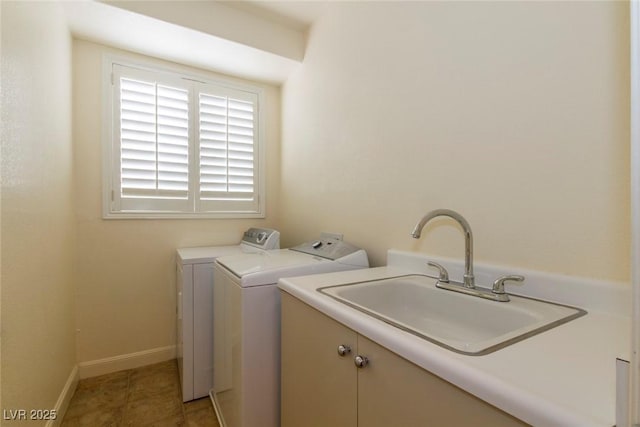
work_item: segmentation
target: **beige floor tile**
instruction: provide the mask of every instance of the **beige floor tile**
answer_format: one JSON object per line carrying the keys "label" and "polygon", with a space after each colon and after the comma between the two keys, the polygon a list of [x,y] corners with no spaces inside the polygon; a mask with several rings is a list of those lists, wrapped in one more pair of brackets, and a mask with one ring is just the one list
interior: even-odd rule
{"label": "beige floor tile", "polygon": [[177,394],[172,392],[161,394],[157,394],[138,400],[128,402],[125,410],[124,425],[131,426],[139,426],[150,425],[161,420],[172,418],[183,420],[182,402]]}
{"label": "beige floor tile", "polygon": [[209,409],[213,410],[213,406],[211,401],[209,397],[204,397],[206,398],[202,398],[183,403],[185,413],[197,411],[203,409]]}
{"label": "beige floor tile", "polygon": [[67,412],[62,423],[62,427],[115,427],[121,425],[123,412],[123,407],[118,407],[116,408],[103,408],[97,409],[83,413],[75,417],[69,417]]}
{"label": "beige floor tile", "polygon": [[131,370],[130,377],[131,380],[136,380],[136,379],[151,375],[155,375],[159,373],[175,373],[177,376],[178,372],[177,363],[175,359],[168,361],[159,363],[138,368]]}
{"label": "beige floor tile", "polygon": [[179,397],[181,396],[178,373],[168,370],[156,370],[158,371],[148,373],[144,375],[131,375],[129,382],[129,401],[142,399],[153,396],[157,394],[163,394],[172,393]]}
{"label": "beige floor tile", "polygon": [[80,391],[100,389],[105,389],[126,388],[128,383],[129,374],[129,370],[122,371],[81,380],[77,387],[76,392]]}
{"label": "beige floor tile", "polygon": [[205,408],[190,412],[185,413],[185,425],[189,427],[219,427],[213,408]]}
{"label": "beige floor tile", "polygon": [[123,408],[127,401],[127,388],[125,383],[125,387],[117,386],[106,386],[102,387],[81,389],[76,391],[70,403],[65,416],[71,418],[103,409]]}
{"label": "beige floor tile", "polygon": [[182,404],[179,380],[176,360],[169,361],[134,369],[82,380],[79,383],[62,423],[66,427],[120,427],[124,426],[143,427],[149,426],[158,427],[175,427],[180,426],[203,427],[219,427],[210,399],[207,397]]}
{"label": "beige floor tile", "polygon": [[[180,416],[174,416],[152,422],[148,424],[139,424],[139,426],[148,427],[172,427],[185,426],[184,417]],[[135,425],[138,426],[138,424]]]}

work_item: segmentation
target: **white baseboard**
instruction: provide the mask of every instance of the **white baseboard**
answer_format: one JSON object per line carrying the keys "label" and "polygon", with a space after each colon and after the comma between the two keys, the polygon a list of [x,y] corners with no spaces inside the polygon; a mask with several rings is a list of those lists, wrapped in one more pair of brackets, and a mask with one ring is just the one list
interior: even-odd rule
{"label": "white baseboard", "polygon": [[44,427],[52,427],[61,425],[63,419],[72,397],[79,381],[79,372],[77,364],[72,370],[55,405],[56,417],[54,420],[48,420]]}
{"label": "white baseboard", "polygon": [[79,363],[79,378],[82,379],[139,367],[174,359],[176,356],[176,345],[173,346],[161,347],[128,354],[122,355],[91,361],[83,362]]}

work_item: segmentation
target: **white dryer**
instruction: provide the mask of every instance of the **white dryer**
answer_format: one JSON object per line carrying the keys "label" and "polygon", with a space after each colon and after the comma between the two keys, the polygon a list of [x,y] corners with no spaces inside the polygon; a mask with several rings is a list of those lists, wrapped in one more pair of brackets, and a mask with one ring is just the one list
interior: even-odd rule
{"label": "white dryer", "polygon": [[320,239],[294,248],[251,254],[226,256],[216,259],[214,271],[214,386],[210,396],[222,427],[278,427],[280,423],[280,297],[276,283],[280,278],[365,268],[369,266],[366,251],[339,240],[331,239]]}
{"label": "white dryer", "polygon": [[183,402],[207,396],[212,388],[213,378],[213,274],[215,259],[221,256],[257,252],[280,248],[280,233],[275,230],[259,228],[251,228],[244,233],[241,243],[236,245],[184,248],[177,249],[177,308],[177,355]]}

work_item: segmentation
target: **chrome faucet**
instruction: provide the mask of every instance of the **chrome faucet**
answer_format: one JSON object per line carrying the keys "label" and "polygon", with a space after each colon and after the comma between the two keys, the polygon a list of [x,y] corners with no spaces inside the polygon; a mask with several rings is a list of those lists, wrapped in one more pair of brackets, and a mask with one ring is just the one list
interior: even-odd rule
{"label": "chrome faucet", "polygon": [[471,228],[468,222],[458,213],[452,210],[444,209],[438,209],[429,212],[417,223],[412,232],[412,237],[416,239],[420,238],[423,227],[431,220],[440,216],[446,216],[453,219],[459,223],[463,230],[465,238],[465,272],[463,278],[463,286],[470,289],[475,288],[475,281],[473,271],[473,238]]}
{"label": "chrome faucet", "polygon": [[473,241],[472,232],[469,224],[461,215],[454,211],[446,209],[438,209],[428,212],[416,225],[411,234],[413,238],[420,238],[422,229],[431,220],[440,216],[446,216],[451,218],[458,222],[463,230],[465,238],[465,269],[462,283],[451,281],[445,268],[437,263],[429,261],[427,265],[439,269],[439,277],[436,287],[496,301],[505,302],[509,302],[509,297],[504,288],[505,282],[510,281],[516,284],[520,283],[524,281],[524,277],[517,275],[510,275],[501,277],[494,282],[492,289],[476,287],[473,271]]}

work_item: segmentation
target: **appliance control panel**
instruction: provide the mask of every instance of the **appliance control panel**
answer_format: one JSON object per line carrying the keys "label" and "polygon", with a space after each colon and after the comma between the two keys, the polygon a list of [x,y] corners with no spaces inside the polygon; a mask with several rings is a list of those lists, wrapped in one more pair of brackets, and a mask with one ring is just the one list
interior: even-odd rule
{"label": "appliance control panel", "polygon": [[298,246],[290,248],[292,250],[318,256],[332,260],[336,260],[343,257],[358,251],[362,249],[341,240],[337,240],[333,238],[321,238],[319,239],[304,243]]}
{"label": "appliance control panel", "polygon": [[280,248],[280,234],[277,230],[262,228],[249,228],[243,235],[242,243],[248,244],[265,250],[278,249]]}

